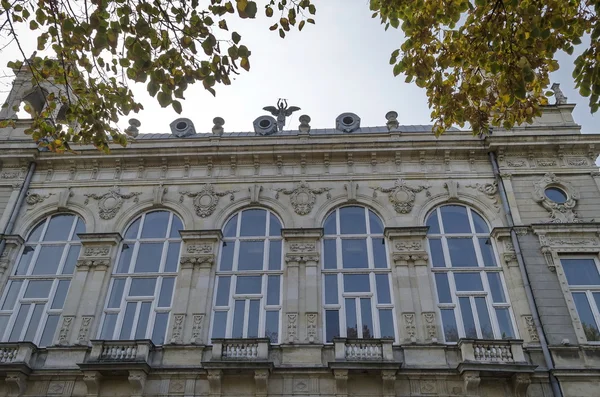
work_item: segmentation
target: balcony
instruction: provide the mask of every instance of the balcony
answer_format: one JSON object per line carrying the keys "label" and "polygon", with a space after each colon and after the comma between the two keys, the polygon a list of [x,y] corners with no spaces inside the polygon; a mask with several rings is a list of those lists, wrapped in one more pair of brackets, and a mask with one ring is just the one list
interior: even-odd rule
{"label": "balcony", "polygon": [[525,357],[522,340],[482,340],[462,339],[457,343],[460,350],[461,360],[459,367],[460,372],[467,370],[502,372],[533,372],[536,366],[528,363]]}
{"label": "balcony", "polygon": [[401,362],[395,362],[392,347],[393,339],[358,339],[334,338],[334,344],[335,362],[330,362],[329,367],[336,369],[366,369],[371,367],[379,369],[399,369]]}
{"label": "balcony", "polygon": [[15,372],[20,372],[28,375],[31,371],[30,364],[32,360],[32,357],[37,348],[33,343],[27,342],[10,342],[6,343],[0,343],[0,373]]}
{"label": "balcony", "polygon": [[220,369],[233,368],[247,368],[251,369],[262,368],[267,368],[271,369],[274,363],[269,359],[270,341],[268,338],[249,338],[241,339],[234,338],[232,339],[212,339],[212,352],[209,360],[203,362],[203,366],[207,368],[216,368]]}
{"label": "balcony", "polygon": [[154,344],[149,340],[131,340],[123,341],[91,340],[92,349],[89,355],[80,366],[83,370],[94,370],[113,373],[124,370],[139,369],[147,371],[150,366],[152,352],[154,351]]}

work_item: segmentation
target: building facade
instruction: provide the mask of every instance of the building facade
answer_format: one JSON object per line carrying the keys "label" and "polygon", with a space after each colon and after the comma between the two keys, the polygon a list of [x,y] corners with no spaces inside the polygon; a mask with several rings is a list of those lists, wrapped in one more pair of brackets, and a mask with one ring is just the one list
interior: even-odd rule
{"label": "building facade", "polygon": [[[387,396],[595,396],[600,384],[600,174],[595,162],[600,150],[600,135],[582,134],[571,115],[574,106],[562,102],[548,107],[534,124],[479,137],[455,129],[436,139],[428,126],[400,126],[394,112],[387,113],[384,127],[361,127],[357,114],[340,114],[331,129],[312,129],[304,115],[297,130],[280,131],[274,118],[264,115],[255,121],[252,132],[227,133],[218,117],[211,133],[196,133],[190,119],[174,120],[170,133],[138,134],[127,148],[116,147],[107,155],[82,145],[72,154],[41,152],[24,132],[28,120],[17,120],[15,126],[0,130],[0,195],[2,240],[0,262],[0,396]],[[2,117],[13,118],[12,105],[33,96],[26,79],[19,76]]]}

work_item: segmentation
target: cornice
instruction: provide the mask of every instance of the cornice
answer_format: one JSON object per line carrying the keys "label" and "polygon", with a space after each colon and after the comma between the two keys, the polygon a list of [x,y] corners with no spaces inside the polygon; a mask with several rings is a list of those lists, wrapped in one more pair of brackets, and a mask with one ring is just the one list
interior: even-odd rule
{"label": "cornice", "polygon": [[77,235],[80,239],[83,245],[95,244],[106,243],[115,245],[121,242],[123,238],[119,232],[112,232],[110,233],[78,233]]}
{"label": "cornice", "polygon": [[204,230],[180,230],[179,233],[183,241],[206,240],[211,240],[218,241],[223,238],[222,231],[218,229],[208,229]]}
{"label": "cornice", "polygon": [[281,228],[281,234],[286,240],[303,239],[312,239],[316,240],[321,238],[324,234],[324,228]]}
{"label": "cornice", "polygon": [[404,238],[409,237],[425,237],[430,226],[415,226],[413,227],[386,227],[384,230],[384,236],[390,239]]}

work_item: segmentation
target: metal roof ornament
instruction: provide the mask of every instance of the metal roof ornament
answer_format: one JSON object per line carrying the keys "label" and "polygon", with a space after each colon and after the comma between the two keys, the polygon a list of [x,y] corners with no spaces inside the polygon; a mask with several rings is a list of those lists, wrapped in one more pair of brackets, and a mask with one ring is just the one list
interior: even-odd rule
{"label": "metal roof ornament", "polygon": [[277,107],[273,106],[267,106],[262,109],[269,112],[277,118],[277,123],[278,131],[282,131],[285,125],[286,117],[290,117],[293,112],[300,110],[300,107],[292,106],[288,107],[287,100],[280,98],[277,103]]}

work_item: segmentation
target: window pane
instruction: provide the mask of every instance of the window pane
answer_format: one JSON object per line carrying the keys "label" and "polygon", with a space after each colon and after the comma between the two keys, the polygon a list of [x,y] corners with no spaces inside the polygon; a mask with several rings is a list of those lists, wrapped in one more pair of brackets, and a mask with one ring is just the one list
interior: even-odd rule
{"label": "window pane", "polygon": [[339,337],[340,333],[339,332],[339,310],[326,310],[325,314],[326,336],[326,342],[328,343],[332,342],[334,337]]}
{"label": "window pane", "polygon": [[24,298],[48,298],[50,290],[52,286],[53,280],[31,280],[28,284],[27,288],[24,295]]}
{"label": "window pane", "polygon": [[[3,310],[12,310],[13,308],[22,285],[22,281],[10,281],[10,286],[6,295],[5,300],[1,308]],[[2,337],[2,333],[0,331],[0,338]]]}
{"label": "window pane", "polygon": [[134,270],[135,273],[152,272],[158,272],[159,268],[164,244],[162,243],[140,243],[135,265]]}
{"label": "window pane", "polygon": [[475,302],[479,320],[482,336],[485,339],[494,339],[493,331],[486,302],[485,298],[481,297],[476,297]]}
{"label": "window pane", "polygon": [[465,337],[470,338],[477,339],[477,333],[475,323],[469,297],[460,297],[459,300],[463,321],[465,332]]}
{"label": "window pane", "polygon": [[327,235],[333,235],[337,234],[336,229],[336,212],[333,212],[333,213],[329,215],[325,221],[324,226],[324,234]]}
{"label": "window pane", "polygon": [[496,313],[500,330],[502,340],[503,339],[514,339],[515,335],[513,329],[508,308],[497,308]]}
{"label": "window pane", "polygon": [[486,222],[485,221],[481,216],[474,211],[471,210],[471,213],[476,233],[489,233],[489,229]]}
{"label": "window pane", "polygon": [[377,300],[378,304],[391,304],[391,298],[389,286],[389,278],[388,274],[375,274],[376,281],[377,295]]}
{"label": "window pane", "polygon": [[134,318],[137,304],[134,302],[128,302],[126,306],[124,317],[121,328],[119,339],[122,340],[131,340],[131,332],[133,325]]}
{"label": "window pane", "polygon": [[220,257],[220,271],[231,271],[233,264],[233,259],[235,243],[231,241],[223,242],[222,245]]}
{"label": "window pane", "polygon": [[456,286],[456,291],[483,291],[483,287],[480,273],[454,273],[454,278]]}
{"label": "window pane", "polygon": [[8,315],[0,315],[0,340],[3,340],[4,334],[7,329],[8,325],[8,320],[9,322],[10,316]]}
{"label": "window pane", "polygon": [[478,238],[484,264],[486,266],[496,267],[497,265],[494,254],[493,249],[492,243],[490,238]]}
{"label": "window pane", "polygon": [[349,292],[370,292],[369,275],[367,274],[344,274],[344,292],[348,293]]}
{"label": "window pane", "polygon": [[572,293],[579,317],[583,327],[584,332],[588,341],[600,341],[600,333],[598,327],[594,318],[592,312],[589,302],[585,293],[582,292],[578,293]]}
{"label": "window pane", "polygon": [[478,264],[473,244],[473,240],[470,238],[448,238],[447,241],[452,266],[457,267],[477,267]]}
{"label": "window pane", "polygon": [[336,248],[336,239],[325,239],[324,242],[324,269],[337,269]]}
{"label": "window pane", "polygon": [[343,268],[368,268],[368,259],[367,252],[366,239],[342,239],[342,252]]}
{"label": "window pane", "polygon": [[131,225],[127,230],[125,234],[124,238],[129,240],[136,239],[137,237],[140,222],[141,218],[137,218]]}
{"label": "window pane", "polygon": [[440,208],[444,230],[444,233],[448,234],[451,233],[471,233],[469,222],[467,215],[466,207],[463,206],[447,205]]}
{"label": "window pane", "polygon": [[70,280],[60,280],[57,287],[51,307],[51,309],[62,309],[66,298],[67,294],[69,288]]}
{"label": "window pane", "polygon": [[280,299],[280,276],[268,276],[267,302],[267,305],[279,305]]}
{"label": "window pane", "polygon": [[163,278],[161,288],[160,294],[158,302],[158,307],[170,307],[172,298],[175,278]]}
{"label": "window pane", "polygon": [[281,224],[275,215],[271,213],[270,215],[269,234],[270,236],[279,237],[281,236]]}
{"label": "window pane", "polygon": [[249,210],[244,210],[241,215],[241,220],[242,220],[240,232],[240,236],[266,236],[266,219],[267,211],[260,209],[251,209]]}
{"label": "window pane", "polygon": [[64,241],[68,240],[69,235],[71,231],[75,217],[72,215],[54,215],[51,219],[43,239],[43,241]]}
{"label": "window pane", "polygon": [[500,274],[496,273],[488,272],[487,275],[492,297],[494,303],[502,303],[506,302],[506,300],[500,278]]}
{"label": "window pane", "polygon": [[19,263],[15,273],[17,275],[24,275],[26,274],[28,269],[35,250],[34,247],[29,246],[25,246],[22,254],[19,260]]}
{"label": "window pane", "polygon": [[346,330],[347,338],[358,338],[358,329],[356,309],[356,303],[354,298],[345,298],[346,320]]}
{"label": "window pane", "polygon": [[168,244],[168,251],[165,264],[164,271],[167,272],[176,272],[178,267],[179,255],[181,244],[180,242],[172,242]]}
{"label": "window pane", "polygon": [[44,347],[51,345],[53,341],[54,334],[55,334],[59,319],[60,315],[49,315],[46,322],[40,341],[39,346]]}
{"label": "window pane", "polygon": [[374,268],[387,268],[388,264],[386,256],[386,251],[384,241],[384,239],[374,238],[372,240],[373,251],[374,263]]}
{"label": "window pane", "polygon": [[258,331],[260,312],[260,300],[250,300],[249,306],[248,327],[247,338],[254,338],[258,337]]}
{"label": "window pane", "polygon": [[139,314],[138,321],[135,334],[135,339],[146,339],[146,334],[150,312],[151,306],[151,302],[143,302],[141,305],[141,309]]}
{"label": "window pane", "polygon": [[27,304],[25,305],[21,305],[16,319],[13,325],[13,328],[9,338],[9,342],[19,341],[21,333],[25,324],[26,319],[31,305]]}
{"label": "window pane", "polygon": [[372,315],[371,302],[371,298],[361,298],[360,301],[361,308],[362,330],[362,338],[367,339],[374,338],[374,333]]}
{"label": "window pane", "polygon": [[278,343],[279,323],[279,311],[266,311],[265,337],[270,338],[270,342],[274,344]]}
{"label": "window pane", "polygon": [[27,240],[27,242],[38,242],[40,238],[41,234],[46,223],[46,221],[39,223],[31,232]]}
{"label": "window pane", "polygon": [[262,276],[238,276],[236,282],[236,294],[261,294],[261,282]]}
{"label": "window pane", "polygon": [[113,339],[113,335],[117,318],[118,315],[116,313],[112,313],[110,314],[106,314],[100,337],[100,339],[110,340]]}
{"label": "window pane", "polygon": [[154,296],[155,289],[156,283],[156,278],[133,278],[131,281],[131,286],[128,294],[130,297],[137,296]]}
{"label": "window pane", "polygon": [[110,296],[107,307],[110,308],[116,308],[120,307],[121,301],[126,280],[124,279],[114,279],[112,288]]}
{"label": "window pane", "polygon": [[236,215],[228,221],[223,230],[223,235],[225,238],[230,237],[234,237],[236,236],[237,226],[237,222],[238,216]]}
{"label": "window pane", "polygon": [[369,217],[370,231],[371,234],[383,234],[383,225],[379,217],[370,210],[368,210]]}
{"label": "window pane", "polygon": [[338,292],[337,279],[337,275],[328,274],[324,275],[325,285],[325,304],[338,304]]}
{"label": "window pane", "polygon": [[180,236],[179,231],[184,229],[181,219],[177,216],[173,214],[171,228],[169,236],[171,238],[180,238]]}
{"label": "window pane", "polygon": [[426,224],[429,228],[428,230],[428,234],[440,234],[440,229],[437,214],[437,210],[433,212],[432,212],[427,219]]}
{"label": "window pane", "polygon": [[341,234],[366,234],[365,209],[361,207],[354,207],[344,207],[339,209],[340,223]]}
{"label": "window pane", "polygon": [[245,270],[263,270],[264,252],[264,241],[239,241],[239,247],[238,270],[244,271]]}
{"label": "window pane", "polygon": [[165,211],[153,211],[155,212],[146,213],[144,220],[143,229],[142,228],[141,238],[165,238],[167,233],[168,223],[170,213]]}
{"label": "window pane", "polygon": [[128,273],[132,255],[133,249],[133,244],[123,244],[117,268],[116,273]]}
{"label": "window pane", "polygon": [[25,336],[23,340],[28,341],[33,341],[37,332],[44,309],[45,304],[36,304],[32,315],[30,319],[28,327]]}
{"label": "window pane", "polygon": [[225,338],[226,325],[228,312],[224,311],[218,311],[214,313],[213,331],[212,334],[212,338]]}
{"label": "window pane", "polygon": [[438,296],[439,303],[452,303],[452,299],[449,286],[448,275],[447,273],[435,273],[435,278]]}
{"label": "window pane", "polygon": [[42,246],[34,267],[32,273],[34,275],[45,275],[56,274],[59,264],[61,258],[64,250],[64,246]]}
{"label": "window pane", "polygon": [[165,341],[166,329],[168,321],[169,313],[160,312],[156,314],[154,324],[151,340],[156,345],[162,345]]}
{"label": "window pane", "polygon": [[594,292],[593,295],[596,305],[597,309],[600,310],[600,292]]}
{"label": "window pane", "polygon": [[395,339],[395,334],[393,320],[393,314],[391,309],[380,309],[379,312],[380,328],[381,334],[381,338],[390,338]]}
{"label": "window pane", "polygon": [[458,330],[454,313],[454,309],[440,309],[441,314],[444,333],[445,341],[448,342],[454,342],[458,341]]}
{"label": "window pane", "polygon": [[564,271],[568,281],[569,285],[600,285],[600,276],[594,259],[591,258],[587,259],[561,259]]}
{"label": "window pane", "polygon": [[432,263],[433,267],[444,267],[446,266],[444,257],[443,252],[441,239],[429,239],[429,243]]}
{"label": "window pane", "polygon": [[269,270],[281,270],[282,250],[282,240],[274,240],[276,241],[271,240],[269,243]]}
{"label": "window pane", "polygon": [[231,276],[218,276],[218,283],[216,301],[216,306],[229,306],[229,298],[230,284]]}
{"label": "window pane", "polygon": [[78,241],[80,240],[78,234],[83,233],[85,233],[85,225],[81,219],[77,217],[77,221],[75,229],[72,236],[71,240]]}
{"label": "window pane", "polygon": [[245,300],[236,300],[234,306],[234,316],[233,323],[232,338],[243,338],[243,328],[245,309]]}
{"label": "window pane", "polygon": [[63,267],[62,274],[73,274],[80,251],[80,245],[74,245],[69,248],[68,254]]}

